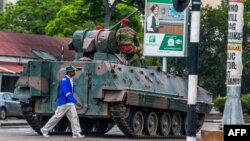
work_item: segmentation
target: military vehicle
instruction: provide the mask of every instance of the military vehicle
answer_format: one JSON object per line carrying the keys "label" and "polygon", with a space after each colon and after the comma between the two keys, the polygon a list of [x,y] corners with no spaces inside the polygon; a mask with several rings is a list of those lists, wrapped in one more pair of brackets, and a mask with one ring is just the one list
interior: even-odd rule
{"label": "military vehicle", "polygon": [[[27,64],[22,74],[16,83],[15,96],[20,100],[23,114],[28,123],[36,132],[40,134],[40,129],[55,112],[59,81],[65,74],[65,67],[71,64],[77,68],[75,78],[74,76],[75,95],[82,104],[83,108],[78,110],[79,118],[83,134],[103,134],[109,131],[115,124],[127,137],[134,138],[165,138],[179,136],[184,136],[186,133],[186,128],[188,81],[178,76],[174,75],[154,69],[132,66],[123,54],[119,53],[114,33],[109,30],[84,30],[82,31],[76,31],[73,36],[72,42],[69,44],[69,48],[76,51],[76,59],[72,61],[51,61],[47,60],[31,61]],[[197,133],[202,125],[206,116],[210,111],[212,106],[211,103],[212,100],[211,93],[198,86],[197,109]],[[65,133],[70,131],[70,125],[67,118],[63,118],[51,132]]]}

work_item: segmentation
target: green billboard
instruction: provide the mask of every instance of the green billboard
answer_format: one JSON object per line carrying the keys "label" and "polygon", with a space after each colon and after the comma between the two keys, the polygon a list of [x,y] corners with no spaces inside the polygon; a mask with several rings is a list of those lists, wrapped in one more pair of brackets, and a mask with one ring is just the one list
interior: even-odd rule
{"label": "green billboard", "polygon": [[144,43],[144,55],[147,56],[160,56],[165,57],[172,56],[181,57],[186,56],[187,52],[187,31],[188,12],[189,11],[185,10],[182,12],[178,12],[174,9],[172,0],[148,0],[146,1],[145,12],[146,16],[145,20]]}

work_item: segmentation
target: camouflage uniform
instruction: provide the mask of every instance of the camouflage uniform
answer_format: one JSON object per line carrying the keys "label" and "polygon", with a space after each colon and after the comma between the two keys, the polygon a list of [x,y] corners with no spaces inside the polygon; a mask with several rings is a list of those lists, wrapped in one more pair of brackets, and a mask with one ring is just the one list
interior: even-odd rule
{"label": "camouflage uniform", "polygon": [[128,60],[132,58],[134,54],[137,54],[140,59],[144,59],[144,57],[142,51],[142,47],[139,46],[139,40],[138,40],[136,32],[131,28],[127,26],[123,27],[122,27],[117,31],[116,38],[118,42],[119,46],[119,48],[121,52],[126,54]]}

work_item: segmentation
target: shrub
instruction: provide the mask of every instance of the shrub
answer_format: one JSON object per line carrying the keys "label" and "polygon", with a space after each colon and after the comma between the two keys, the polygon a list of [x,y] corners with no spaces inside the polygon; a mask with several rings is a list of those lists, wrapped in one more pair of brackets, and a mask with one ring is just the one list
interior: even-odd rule
{"label": "shrub", "polygon": [[220,113],[223,113],[226,100],[226,97],[217,97],[214,102],[214,107],[219,110]]}
{"label": "shrub", "polygon": [[[242,94],[240,100],[241,98],[241,101],[243,113],[247,113],[250,114],[250,94]],[[225,105],[226,99],[226,97],[217,97],[214,102],[214,107],[219,110],[220,113],[223,113]]]}
{"label": "shrub", "polygon": [[242,99],[245,103],[243,106],[244,109],[245,107],[244,112],[248,112],[246,113],[250,114],[250,94],[243,94],[241,97],[241,101]]}
{"label": "shrub", "polygon": [[249,105],[246,99],[243,99],[241,98],[242,109],[243,113],[247,113],[249,108],[249,106],[247,105]]}

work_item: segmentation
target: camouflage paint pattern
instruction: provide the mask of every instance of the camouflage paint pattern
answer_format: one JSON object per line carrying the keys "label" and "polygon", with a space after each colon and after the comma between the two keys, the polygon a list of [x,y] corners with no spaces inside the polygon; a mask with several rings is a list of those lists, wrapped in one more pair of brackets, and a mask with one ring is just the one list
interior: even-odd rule
{"label": "camouflage paint pattern", "polygon": [[[76,60],[72,61],[48,61],[44,60],[38,61],[29,61],[16,84],[14,96],[24,103],[24,110],[29,111],[27,115],[29,123],[34,130],[39,133],[40,128],[36,125],[45,123],[38,121],[29,115],[35,114],[39,117],[48,116],[44,118],[52,116],[56,109],[56,103],[58,92],[58,87],[60,79],[66,74],[65,70],[66,66],[71,65],[75,66],[76,70],[76,74],[73,80],[75,91],[75,96],[78,101],[82,103],[83,108],[78,111],[80,122],[88,123],[88,119],[113,121],[112,115],[115,114],[119,116],[119,121],[130,116],[131,107],[136,107],[146,113],[149,109],[154,109],[151,111],[165,112],[172,111],[176,114],[182,113],[184,116],[187,111],[187,93],[188,81],[180,77],[152,69],[146,69],[128,65],[127,62],[121,54],[117,54],[118,47],[114,48],[114,44],[110,39],[115,40],[114,35],[108,31],[92,31],[84,30],[83,32],[77,31],[73,37],[74,38],[69,46],[77,52]],[[205,114],[209,113],[212,107],[212,97],[210,93],[199,86],[198,90],[197,109],[197,113],[202,115],[200,116],[201,120]],[[89,48],[80,45],[90,45],[83,42],[91,40],[95,41],[94,46],[94,50],[89,50],[85,53],[83,48]],[[120,107],[119,110],[111,106],[117,103],[124,104],[124,107]],[[127,126],[124,120],[123,122],[121,127]],[[134,137],[134,133],[130,133],[129,137]],[[34,107],[26,107],[31,104]],[[115,111],[126,111],[119,113]],[[128,128],[124,128],[120,130],[125,130]],[[87,38],[90,40],[85,40]]]}
{"label": "camouflage paint pattern", "polygon": [[[30,88],[24,95],[27,97],[37,97],[37,102],[36,113],[48,113],[52,114],[56,108],[56,101],[59,81],[64,75],[66,66],[73,65],[77,68],[74,80],[75,94],[77,98],[84,105],[84,109],[77,111],[81,114],[84,113],[88,110],[85,116],[89,115],[98,117],[101,116],[109,116],[108,112],[108,106],[103,104],[116,101],[123,101],[130,105],[163,109],[168,109],[186,111],[187,99],[187,82],[179,77],[150,69],[146,69],[119,64],[106,61],[94,61],[84,62],[80,61],[68,62],[59,62],[55,61],[51,62],[33,61],[28,63],[23,75],[20,78],[16,85],[18,85],[20,90]],[[208,96],[208,92],[201,88],[199,88],[198,104],[200,102],[209,107],[212,99]],[[206,113],[210,111],[206,107],[198,111],[202,113]],[[16,97],[21,98],[24,93],[16,95]],[[38,74],[33,72],[34,69],[39,70]],[[40,69],[36,68],[40,65]]]}
{"label": "camouflage paint pattern", "polygon": [[131,28],[127,26],[120,28],[117,32],[116,36],[117,42],[118,40],[119,45],[125,45],[129,44],[135,46],[133,47],[137,47],[139,46],[139,42],[136,32]]}
{"label": "camouflage paint pattern", "polygon": [[[140,59],[145,59],[144,55],[143,54],[143,48],[140,46],[138,38],[136,32],[131,28],[127,26],[123,27],[122,27],[117,31],[116,36],[116,37],[120,51],[126,54],[137,54]],[[125,50],[124,51],[123,46],[128,46],[126,45],[130,45],[133,47],[129,50]]]}

